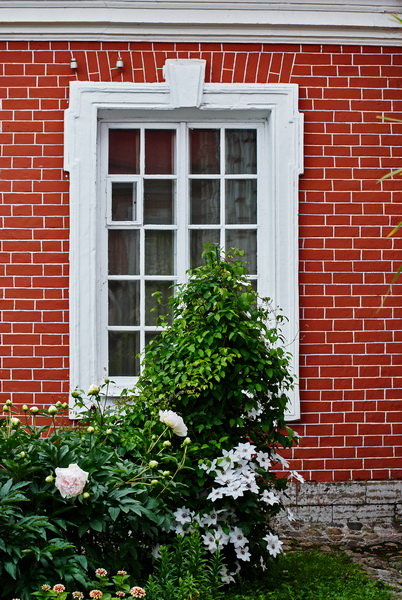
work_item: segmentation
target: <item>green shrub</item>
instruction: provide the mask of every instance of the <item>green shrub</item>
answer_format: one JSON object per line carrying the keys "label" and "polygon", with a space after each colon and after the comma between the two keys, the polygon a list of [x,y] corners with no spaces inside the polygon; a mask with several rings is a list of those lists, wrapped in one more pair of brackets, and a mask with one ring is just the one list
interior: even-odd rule
{"label": "green shrub", "polygon": [[[0,598],[20,597],[27,600],[33,590],[50,579],[85,584],[87,569],[94,569],[101,562],[116,570],[128,564],[136,576],[149,559],[151,550],[159,538],[159,532],[169,530],[172,518],[164,498],[171,498],[181,490],[166,467],[172,459],[175,470],[179,467],[177,456],[185,454],[181,439],[175,455],[170,460],[170,450],[174,445],[170,431],[159,420],[145,423],[143,429],[135,429],[124,446],[117,432],[122,416],[92,417],[95,411],[89,410],[91,421],[88,426],[62,429],[54,427],[54,418],[61,410],[51,406],[48,411],[40,411],[39,416],[53,414],[53,422],[51,426],[37,427],[30,423],[31,416],[28,411],[25,425],[12,416],[13,407],[9,402],[4,408],[4,417],[0,422],[0,453],[2,457],[0,473],[0,575],[1,579]],[[70,497],[63,497],[55,485],[56,469],[65,469],[76,464],[81,472],[89,473],[85,487]],[[96,401],[96,394],[91,396],[91,401]]]}
{"label": "green shrub", "polygon": [[[171,301],[172,325],[163,320],[164,330],[148,346],[143,362],[143,372],[136,389],[145,410],[150,414],[167,408],[184,416],[192,442],[187,453],[199,467],[190,476],[183,469],[177,478],[183,485],[180,503],[173,505],[177,533],[184,535],[196,526],[201,528],[203,542],[210,551],[223,550],[230,563],[251,564],[253,569],[281,551],[281,541],[270,529],[269,519],[284,507],[278,492],[286,490],[287,478],[277,474],[277,466],[288,466],[279,453],[280,447],[290,447],[295,439],[295,433],[286,426],[284,414],[293,379],[290,369],[290,357],[284,348],[285,341],[279,328],[284,316],[272,312],[268,299],[259,299],[248,279],[239,251],[222,257],[218,248],[210,247],[203,254],[205,265],[191,271],[187,283],[178,287]],[[131,410],[128,406],[125,413],[130,421]],[[134,406],[133,413],[138,419],[138,412]],[[302,479],[296,472],[289,475]]]}

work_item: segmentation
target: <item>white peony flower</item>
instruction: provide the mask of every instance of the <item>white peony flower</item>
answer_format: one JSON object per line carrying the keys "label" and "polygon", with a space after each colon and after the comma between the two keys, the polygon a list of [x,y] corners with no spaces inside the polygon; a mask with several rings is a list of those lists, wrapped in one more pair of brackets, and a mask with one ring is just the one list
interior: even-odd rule
{"label": "white peony flower", "polygon": [[186,437],[188,429],[184,423],[183,419],[173,411],[169,410],[164,411],[160,410],[159,413],[160,421],[172,429],[173,433],[180,437]]}
{"label": "white peony flower", "polygon": [[94,384],[91,384],[88,390],[87,395],[98,395],[100,391],[100,387]]}
{"label": "white peony flower", "polygon": [[76,464],[71,464],[66,468],[56,468],[55,471],[56,474],[55,485],[63,498],[69,498],[74,497],[82,493],[83,490],[88,479],[89,473],[84,471]]}
{"label": "white peony flower", "polygon": [[275,557],[282,552],[281,548],[283,544],[283,542],[279,540],[278,536],[274,535],[270,533],[271,534],[268,534],[264,537],[262,539],[267,542],[267,548],[270,555]]}

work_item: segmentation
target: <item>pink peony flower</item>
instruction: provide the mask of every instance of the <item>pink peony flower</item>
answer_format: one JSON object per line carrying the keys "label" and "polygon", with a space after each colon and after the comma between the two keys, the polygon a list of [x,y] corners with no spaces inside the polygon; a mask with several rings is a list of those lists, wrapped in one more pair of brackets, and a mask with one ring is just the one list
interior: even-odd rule
{"label": "pink peony flower", "polygon": [[145,590],[143,588],[136,586],[135,586],[130,589],[130,595],[135,598],[141,598],[145,596],[146,594]]}
{"label": "pink peony flower", "polygon": [[89,473],[84,471],[76,464],[70,464],[68,468],[56,468],[55,471],[56,474],[55,485],[63,498],[69,498],[74,497],[82,493],[88,478]]}

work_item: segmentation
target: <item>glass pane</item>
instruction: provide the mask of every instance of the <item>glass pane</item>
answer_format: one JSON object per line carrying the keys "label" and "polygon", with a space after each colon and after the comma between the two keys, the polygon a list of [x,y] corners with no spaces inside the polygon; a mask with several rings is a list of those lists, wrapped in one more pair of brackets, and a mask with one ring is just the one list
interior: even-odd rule
{"label": "glass pane", "polygon": [[112,182],[112,221],[136,221],[137,217],[136,190],[136,184],[132,182]]}
{"label": "glass pane", "polygon": [[171,180],[144,180],[144,224],[174,224],[174,182]]}
{"label": "glass pane", "polygon": [[191,199],[190,210],[191,211],[190,220],[192,224],[220,224],[220,180],[192,180],[190,183],[190,195]]}
{"label": "glass pane", "polygon": [[114,332],[109,332],[109,371],[108,375],[112,377],[117,376],[134,376],[139,374],[140,360],[138,355],[140,351],[140,336],[139,332]]}
{"label": "glass pane", "polygon": [[220,129],[192,129],[190,132],[190,172],[193,174],[216,174],[220,173]]}
{"label": "glass pane", "polygon": [[255,180],[226,180],[226,191],[225,195],[226,215],[226,223],[233,224],[256,224],[257,220],[257,181]]}
{"label": "glass pane", "polygon": [[109,262],[109,275],[138,275],[140,262],[140,232],[137,230],[109,230],[108,258]]}
{"label": "glass pane", "polygon": [[108,309],[109,317],[109,325],[116,326],[122,325],[127,326],[134,326],[140,324],[140,281],[109,281],[108,297],[109,301]]}
{"label": "glass pane", "polygon": [[226,232],[226,249],[234,248],[242,250],[246,253],[241,257],[239,258],[246,263],[246,267],[249,274],[257,274],[257,238],[255,230],[236,230],[228,229]]}
{"label": "glass pane", "polygon": [[109,129],[109,174],[134,174],[139,173],[140,158],[140,130],[134,129]]}
{"label": "glass pane", "polygon": [[194,230],[190,231],[190,267],[193,268],[197,267],[203,264],[201,257],[202,252],[206,243],[211,243],[215,244],[219,246],[220,242],[220,230],[216,229],[211,230],[207,230]]}
{"label": "glass pane", "polygon": [[226,173],[231,174],[255,174],[257,169],[256,142],[256,129],[229,129],[225,131],[226,151]]}
{"label": "glass pane", "polygon": [[[145,281],[145,325],[149,326],[158,325],[158,317],[162,315],[169,317],[169,322],[171,322],[171,311],[168,299],[173,295],[174,291],[172,287],[174,283],[173,281]],[[153,296],[154,292],[160,292],[160,302]]]}
{"label": "glass pane", "polygon": [[145,231],[145,275],[171,275],[175,274],[174,257],[174,231],[165,231]]}
{"label": "glass pane", "polygon": [[151,129],[145,131],[145,174],[173,174],[175,171],[175,153],[174,149],[175,141],[175,130],[157,130]]}

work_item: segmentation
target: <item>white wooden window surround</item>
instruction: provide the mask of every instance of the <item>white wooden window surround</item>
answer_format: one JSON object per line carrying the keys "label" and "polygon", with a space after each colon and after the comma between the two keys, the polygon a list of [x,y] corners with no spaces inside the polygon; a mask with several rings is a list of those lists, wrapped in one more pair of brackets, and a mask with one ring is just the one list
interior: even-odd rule
{"label": "white wooden window surround", "polygon": [[[288,348],[294,358],[293,370],[298,373],[298,325],[297,230],[298,176],[302,169],[301,116],[297,111],[297,86],[277,84],[204,84],[204,60],[168,60],[165,66],[166,83],[145,84],[72,82],[65,126],[66,168],[70,173],[71,188],[70,314],[71,386],[85,389],[109,375],[115,382],[114,393],[135,383],[135,377],[126,375],[127,367],[109,360],[109,338],[111,352],[115,351],[124,335],[132,340],[132,348],[143,348],[145,341],[158,329],[148,310],[153,289],[161,282],[165,292],[171,283],[185,281],[185,272],[195,261],[191,236],[214,234],[221,245],[233,246],[244,237],[256,240],[256,251],[249,250],[249,263],[256,261],[256,268],[251,270],[250,278],[255,280],[260,295],[272,297],[274,306],[280,306],[289,319],[285,327]],[[220,165],[217,172],[211,175],[190,173],[189,162],[191,134],[204,131],[215,132],[220,142]],[[236,174],[225,171],[225,147],[241,132],[256,132],[257,166]],[[120,133],[135,135],[138,141],[138,164],[133,173],[125,173],[108,166],[110,157],[109,140],[116,136],[117,146]],[[242,180],[257,188],[256,219],[229,216],[225,201],[229,189]],[[165,131],[172,133],[174,161],[170,173],[157,174],[145,165],[151,146],[145,140]],[[207,180],[217,188],[215,218],[192,218],[189,191],[194,182]],[[119,238],[138,238],[138,265],[126,268],[108,260],[108,248],[119,247]],[[160,272],[146,265],[158,257],[152,255],[153,241],[161,235],[174,240],[170,265]],[[155,185],[171,188],[173,193],[165,208],[165,216],[158,219],[147,204],[146,189]],[[133,305],[129,321],[118,312],[119,301],[132,293],[139,298],[140,311]],[[299,418],[298,394],[296,389],[287,413],[290,421]],[[108,288],[112,298],[108,306]]]}

